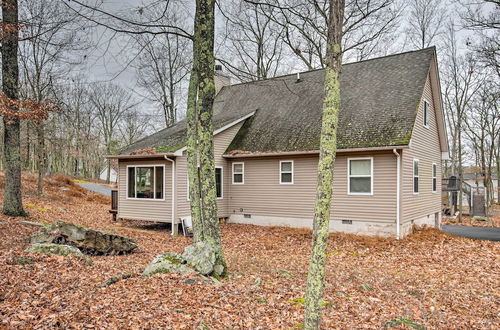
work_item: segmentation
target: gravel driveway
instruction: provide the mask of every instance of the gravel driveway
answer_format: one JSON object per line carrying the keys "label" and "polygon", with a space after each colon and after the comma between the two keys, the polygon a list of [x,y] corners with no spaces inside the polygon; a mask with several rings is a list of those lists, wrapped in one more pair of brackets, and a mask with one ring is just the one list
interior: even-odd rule
{"label": "gravel driveway", "polygon": [[78,185],[88,190],[104,195],[110,197],[111,195],[111,188],[97,184],[91,183],[75,183]]}

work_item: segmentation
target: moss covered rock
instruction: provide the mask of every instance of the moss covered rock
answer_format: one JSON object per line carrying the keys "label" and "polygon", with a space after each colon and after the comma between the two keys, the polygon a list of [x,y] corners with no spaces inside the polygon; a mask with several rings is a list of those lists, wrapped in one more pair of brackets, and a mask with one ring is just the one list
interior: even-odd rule
{"label": "moss covered rock", "polygon": [[50,243],[68,245],[74,246],[87,253],[98,254],[123,253],[128,253],[137,248],[137,244],[132,240],[126,237],[107,233],[95,230],[74,224],[65,222],[58,222],[54,224],[42,227],[39,232],[30,238],[30,242],[34,244],[39,243]]}
{"label": "moss covered rock", "polygon": [[82,252],[77,248],[72,246],[49,243],[36,243],[29,246],[25,251],[29,253],[52,254],[65,256],[72,255],[79,256],[83,256]]}
{"label": "moss covered rock", "polygon": [[211,275],[214,271],[214,267],[216,260],[216,254],[215,250],[209,243],[202,241],[195,243],[190,245],[186,247],[182,255],[186,262],[201,274],[204,275]]}
{"label": "moss covered rock", "polygon": [[181,255],[173,252],[168,252],[156,256],[153,260],[145,269],[142,275],[145,276],[149,276],[160,273],[169,273],[173,272],[177,273],[184,274],[196,273],[196,271],[185,264],[186,262]]}

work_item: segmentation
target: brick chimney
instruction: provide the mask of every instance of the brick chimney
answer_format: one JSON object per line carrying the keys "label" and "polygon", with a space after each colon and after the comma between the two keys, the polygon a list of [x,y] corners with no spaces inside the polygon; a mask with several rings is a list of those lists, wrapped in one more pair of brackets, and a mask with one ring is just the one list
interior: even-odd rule
{"label": "brick chimney", "polygon": [[216,96],[220,90],[225,86],[227,86],[231,85],[231,78],[224,74],[223,72],[222,65],[216,63],[215,67],[214,80],[215,82]]}

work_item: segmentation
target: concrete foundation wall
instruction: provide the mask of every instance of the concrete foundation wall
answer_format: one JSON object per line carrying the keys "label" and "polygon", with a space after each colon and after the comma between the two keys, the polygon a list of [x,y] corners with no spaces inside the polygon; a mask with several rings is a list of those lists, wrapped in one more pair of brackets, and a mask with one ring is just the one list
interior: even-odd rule
{"label": "concrete foundation wall", "polygon": [[[354,220],[349,224],[344,223],[340,220],[330,220],[329,232],[341,232],[359,235],[389,237],[396,237],[396,227],[394,222],[390,221],[385,222],[377,221],[366,221]],[[264,226],[279,226],[295,228],[307,228],[312,229],[312,219],[311,219],[265,216],[257,216],[253,215],[249,218],[245,218],[245,216],[240,214],[232,214],[229,218],[229,223],[233,223],[248,224]]]}

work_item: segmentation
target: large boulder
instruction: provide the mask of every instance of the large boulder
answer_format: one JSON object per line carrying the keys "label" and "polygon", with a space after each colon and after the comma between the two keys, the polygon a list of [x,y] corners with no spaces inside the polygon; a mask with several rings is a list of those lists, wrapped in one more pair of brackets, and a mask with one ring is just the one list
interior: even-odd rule
{"label": "large boulder", "polygon": [[128,253],[134,250],[138,245],[132,240],[125,237],[91,229],[71,223],[63,222],[58,222],[54,224],[42,227],[39,232],[30,238],[30,242],[34,244],[39,243],[47,243],[62,244],[74,246],[87,253],[102,254],[119,253]]}
{"label": "large boulder", "polygon": [[196,273],[196,271],[186,265],[185,262],[186,262],[181,255],[172,252],[168,252],[156,256],[151,263],[147,266],[143,272],[142,276],[149,276],[160,273],[169,273],[173,272],[183,274],[187,274]]}
{"label": "large boulder", "polygon": [[213,247],[209,243],[202,241],[190,245],[186,247],[182,255],[183,259],[198,272],[204,275],[208,275],[213,273],[216,259],[216,253]]}
{"label": "large boulder", "polygon": [[77,248],[73,246],[56,244],[50,243],[35,243],[26,248],[25,252],[29,253],[52,254],[66,256],[70,255],[79,256],[83,256],[82,252]]}

